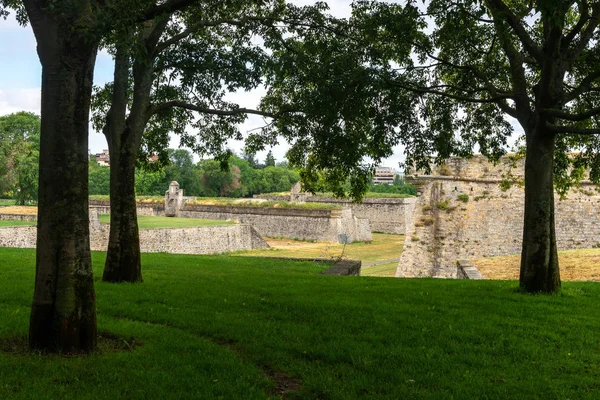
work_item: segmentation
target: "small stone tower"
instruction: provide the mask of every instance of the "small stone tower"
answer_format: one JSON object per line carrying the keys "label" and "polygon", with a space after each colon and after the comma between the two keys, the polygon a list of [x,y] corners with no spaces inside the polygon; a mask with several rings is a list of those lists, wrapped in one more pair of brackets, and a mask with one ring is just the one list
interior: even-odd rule
{"label": "small stone tower", "polygon": [[177,181],[172,181],[170,184],[168,189],[165,194],[165,216],[173,217],[177,216],[179,211],[183,204],[183,191],[180,187]]}

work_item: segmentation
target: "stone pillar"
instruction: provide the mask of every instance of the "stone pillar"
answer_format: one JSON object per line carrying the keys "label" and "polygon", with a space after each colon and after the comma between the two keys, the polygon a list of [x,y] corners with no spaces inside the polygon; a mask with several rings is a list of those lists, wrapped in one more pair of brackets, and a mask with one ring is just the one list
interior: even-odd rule
{"label": "stone pillar", "polygon": [[297,182],[297,183],[293,185],[290,191],[290,201],[293,202],[305,202],[307,197],[307,193],[303,191],[302,192],[302,187],[300,182]]}
{"label": "stone pillar", "polygon": [[99,214],[97,209],[95,208],[89,208],[89,220],[90,230],[100,228]]}
{"label": "stone pillar", "polygon": [[175,180],[170,183],[169,188],[165,194],[165,216],[173,217],[177,216],[179,211],[183,204],[183,191]]}

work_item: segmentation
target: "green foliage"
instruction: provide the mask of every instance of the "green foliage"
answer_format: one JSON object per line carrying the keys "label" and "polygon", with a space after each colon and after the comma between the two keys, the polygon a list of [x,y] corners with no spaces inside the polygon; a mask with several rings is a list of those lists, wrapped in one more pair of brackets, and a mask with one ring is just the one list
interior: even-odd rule
{"label": "green foliage", "polygon": [[437,203],[436,206],[439,210],[448,210],[449,208],[450,203],[448,199]]}
{"label": "green foliage", "polygon": [[0,196],[11,197],[16,200],[17,204],[24,204],[37,201],[38,192],[38,178],[40,138],[40,118],[35,114],[27,112],[20,112],[0,117]]}
{"label": "green foliage", "polygon": [[371,185],[369,189],[369,193],[375,193],[398,194],[403,194],[413,196],[417,194],[415,187],[413,185],[405,183],[400,177],[396,176],[394,179],[394,183],[390,185]]}
{"label": "green foliage", "polygon": [[88,179],[89,183],[89,195],[109,195],[110,191],[110,170],[108,167],[102,166],[96,161],[95,157],[91,157],[89,163],[89,175]]}
{"label": "green foliage", "polygon": [[275,159],[271,150],[268,151],[265,161],[265,166],[268,167],[274,167],[276,163],[275,160]]}
{"label": "green foliage", "polygon": [[469,200],[469,196],[466,194],[461,194],[458,196],[458,200],[464,203],[467,203]]}
{"label": "green foliage", "polygon": [[502,191],[506,191],[508,190],[512,187],[513,183],[511,180],[507,179],[502,179],[499,185],[499,186]]}

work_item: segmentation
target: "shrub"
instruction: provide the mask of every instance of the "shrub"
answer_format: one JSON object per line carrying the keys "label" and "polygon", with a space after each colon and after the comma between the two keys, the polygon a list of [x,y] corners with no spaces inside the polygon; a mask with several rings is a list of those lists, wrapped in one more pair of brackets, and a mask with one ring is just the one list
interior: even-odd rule
{"label": "shrub", "polygon": [[449,200],[445,200],[445,201],[437,203],[437,208],[440,210],[444,210],[448,209],[449,205]]}
{"label": "shrub", "polygon": [[466,194],[461,194],[458,196],[458,200],[464,203],[467,203],[469,200],[469,196]]}

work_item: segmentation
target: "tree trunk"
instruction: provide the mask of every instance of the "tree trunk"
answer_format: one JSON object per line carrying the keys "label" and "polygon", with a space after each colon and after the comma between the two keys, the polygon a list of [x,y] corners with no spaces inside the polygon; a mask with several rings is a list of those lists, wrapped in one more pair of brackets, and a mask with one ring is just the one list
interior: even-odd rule
{"label": "tree trunk", "polygon": [[149,118],[147,113],[150,103],[150,97],[153,80],[153,51],[170,18],[162,18],[157,21],[147,21],[142,30],[147,59],[137,58],[133,65],[133,96],[129,116],[126,118],[129,86],[129,71],[130,67],[128,43],[134,40],[134,36],[124,31],[126,40],[117,45],[112,102],[104,130],[109,146],[111,171],[110,178],[110,191],[111,223],[108,250],[103,279],[107,282],[142,282],[139,234],[137,219],[137,206],[135,196],[135,165],[143,134]]}
{"label": "tree trunk", "polygon": [[110,197],[111,215],[109,240],[107,254],[103,276],[103,282],[142,282],[141,259],[135,195],[135,164],[139,147],[127,125],[126,115],[128,102],[129,76],[129,48],[125,41],[117,44],[116,49],[113,91],[111,108],[108,114],[104,131],[109,146],[110,168]]}
{"label": "tree trunk", "polygon": [[93,75],[97,44],[79,38],[63,26],[47,19],[42,26],[39,19],[31,18],[38,40],[38,51],[42,65],[42,91],[38,215],[35,291],[30,320],[29,343],[31,348],[47,351],[75,352],[92,350],[96,347],[97,333],[95,299],[90,252],[88,201],[88,127]]}
{"label": "tree trunk", "polygon": [[103,281],[110,282],[142,282],[141,265],[141,259],[134,182],[135,182],[135,164],[137,153],[134,143],[128,142],[120,149],[110,147],[110,204],[111,208],[110,231],[108,250],[103,277]]}
{"label": "tree trunk", "polygon": [[557,253],[555,228],[554,205],[553,171],[555,140],[554,135],[542,128],[543,121],[532,133],[527,135],[527,142],[525,168],[525,206],[524,225],[520,274],[520,287],[527,292],[533,293],[537,292],[552,293],[558,291],[561,285]]}

